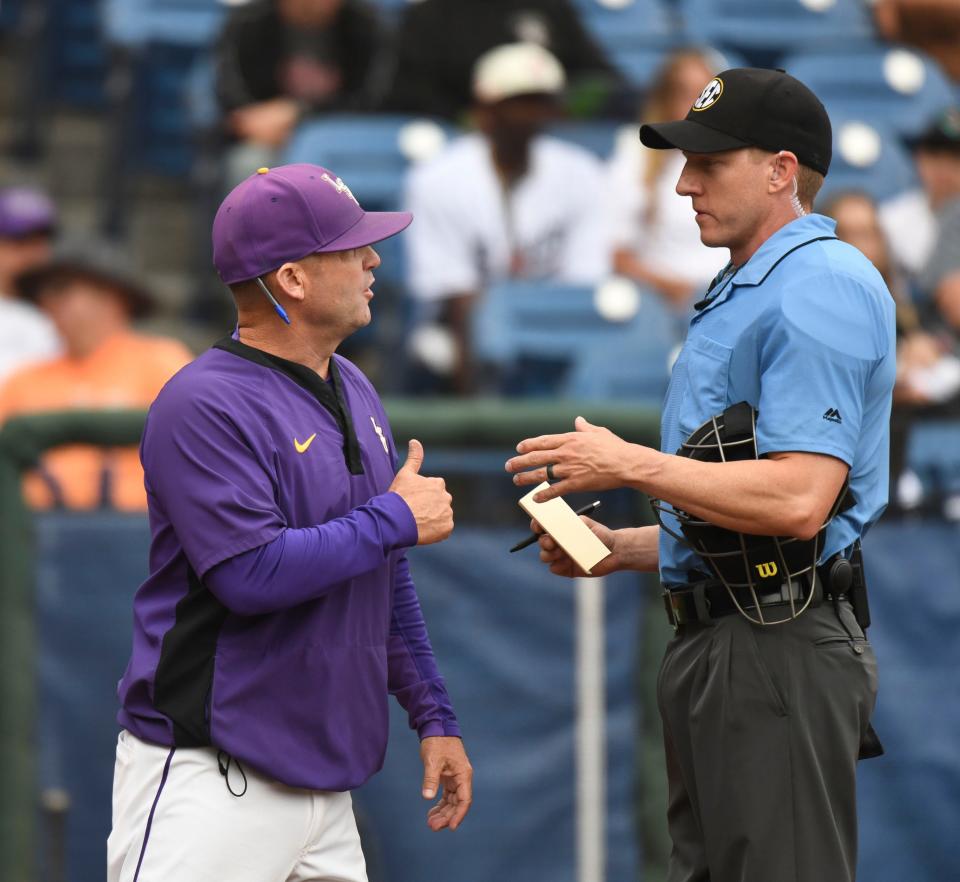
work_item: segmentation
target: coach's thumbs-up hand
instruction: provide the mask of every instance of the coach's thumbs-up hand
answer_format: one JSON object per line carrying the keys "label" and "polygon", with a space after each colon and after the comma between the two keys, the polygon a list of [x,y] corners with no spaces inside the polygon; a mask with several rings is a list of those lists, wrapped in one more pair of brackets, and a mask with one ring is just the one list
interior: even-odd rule
{"label": "coach's thumbs-up hand", "polygon": [[412,439],[409,443],[407,460],[397,473],[389,489],[402,497],[408,505],[416,520],[419,545],[431,544],[448,538],[454,527],[451,495],[446,490],[445,482],[442,478],[426,477],[419,474],[424,458],[424,448],[418,440]]}

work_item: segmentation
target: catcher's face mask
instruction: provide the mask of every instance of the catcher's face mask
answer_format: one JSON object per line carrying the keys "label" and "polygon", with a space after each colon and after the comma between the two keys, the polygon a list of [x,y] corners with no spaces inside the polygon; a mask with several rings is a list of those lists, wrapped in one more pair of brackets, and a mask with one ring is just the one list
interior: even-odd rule
{"label": "catcher's face mask", "polygon": [[[737,608],[748,620],[761,625],[779,624],[794,619],[807,609],[814,597],[815,569],[822,551],[827,526],[840,510],[853,504],[846,483],[819,532],[810,541],[795,538],[744,534],[716,526],[656,499],[649,500],[661,528],[698,555],[709,567],[712,574],[724,585]],[[746,402],[740,402],[704,423],[683,442],[676,454],[703,461],[720,462],[759,459],[756,444],[756,411]],[[770,619],[768,604],[774,599],[770,595],[778,596],[789,611],[782,618]],[[676,519],[680,526],[680,535],[665,522],[665,516]],[[767,598],[763,606],[760,597]]]}

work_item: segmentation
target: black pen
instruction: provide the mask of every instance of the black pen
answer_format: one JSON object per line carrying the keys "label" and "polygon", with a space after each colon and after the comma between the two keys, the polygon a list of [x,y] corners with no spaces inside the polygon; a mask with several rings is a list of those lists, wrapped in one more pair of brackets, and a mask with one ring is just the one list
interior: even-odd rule
{"label": "black pen", "polygon": [[[521,550],[533,544],[538,541],[540,534],[533,534],[510,549],[511,553]],[[575,511],[577,516],[588,514],[600,507],[601,503],[598,499]]]}

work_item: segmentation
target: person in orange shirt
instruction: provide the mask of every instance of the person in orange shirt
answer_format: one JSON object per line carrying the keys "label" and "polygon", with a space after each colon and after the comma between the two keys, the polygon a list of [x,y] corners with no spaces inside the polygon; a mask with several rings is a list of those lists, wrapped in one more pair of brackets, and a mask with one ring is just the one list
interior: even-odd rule
{"label": "person in orange shirt", "polygon": [[[37,304],[55,325],[63,344],[63,355],[27,366],[11,374],[0,388],[0,423],[16,415],[75,408],[104,409],[147,408],[169,378],[193,357],[180,341],[135,333],[130,324],[153,310],[153,300],[142,286],[88,258],[61,258],[23,273],[15,281],[15,295]],[[142,470],[136,448],[103,449],[81,445],[69,445],[46,452],[37,470],[25,475],[24,496],[32,508],[66,507],[72,509],[89,509],[107,505],[129,512],[147,509]]]}

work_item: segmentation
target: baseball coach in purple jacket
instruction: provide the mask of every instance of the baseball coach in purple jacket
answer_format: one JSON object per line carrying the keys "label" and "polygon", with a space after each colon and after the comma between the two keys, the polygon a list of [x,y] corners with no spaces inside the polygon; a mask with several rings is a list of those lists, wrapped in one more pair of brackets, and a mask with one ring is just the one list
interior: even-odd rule
{"label": "baseball coach in purple jacket", "polygon": [[371,244],[404,230],[411,214],[365,212],[333,171],[303,164],[259,170],[227,195],[213,223],[214,264],[236,299],[239,326],[169,381],[150,409],[141,446],[152,535],[148,578],[135,595],[132,657],[119,687],[121,707],[108,861],[109,882],[365,882],[366,874],[349,793],[381,768],[387,743],[388,693],[398,697],[421,741],[424,798],[442,795],[426,816],[431,829],[457,828],[470,808],[472,772],[443,680],[437,670],[405,550],[446,539],[453,529],[452,502],[442,479],[419,475],[424,448],[413,440],[401,469],[380,398],[361,371],[334,352],[344,339],[369,322],[373,271],[381,261]]}

